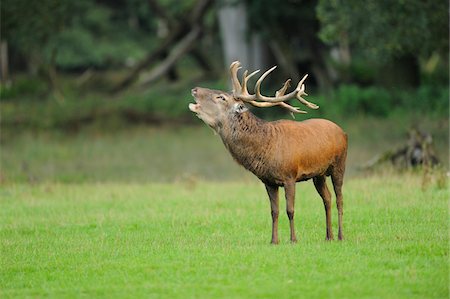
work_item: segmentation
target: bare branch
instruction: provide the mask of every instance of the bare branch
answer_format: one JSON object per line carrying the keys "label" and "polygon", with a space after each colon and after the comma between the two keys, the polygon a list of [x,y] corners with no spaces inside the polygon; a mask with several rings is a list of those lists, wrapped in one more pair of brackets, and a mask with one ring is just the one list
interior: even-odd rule
{"label": "bare branch", "polygon": [[175,46],[163,62],[151,70],[148,75],[147,75],[142,79],[141,84],[143,86],[147,86],[167,73],[179,59],[183,55],[190,50],[194,43],[199,36],[201,31],[201,29],[197,26],[192,29],[192,31],[187,35],[177,44]]}

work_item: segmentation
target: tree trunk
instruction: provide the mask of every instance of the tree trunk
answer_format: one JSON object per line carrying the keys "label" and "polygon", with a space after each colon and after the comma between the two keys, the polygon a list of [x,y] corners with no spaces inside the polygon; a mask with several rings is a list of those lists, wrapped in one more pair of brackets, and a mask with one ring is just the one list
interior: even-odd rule
{"label": "tree trunk", "polygon": [[58,81],[58,75],[56,67],[57,48],[53,48],[50,59],[49,63],[46,66],[46,70],[48,78],[49,86],[50,90],[56,98],[60,101],[64,100],[64,96],[60,88]]}
{"label": "tree trunk", "polygon": [[230,0],[225,0],[219,9],[218,13],[219,21],[219,25],[223,48],[224,64],[226,70],[232,62],[237,60],[241,62],[243,69],[253,70],[258,69],[266,69],[268,64],[267,62],[268,58],[268,42],[263,41],[258,34],[251,33],[247,25],[247,10],[244,2],[238,2]]}
{"label": "tree trunk", "polygon": [[269,57],[269,47],[267,42],[263,40],[260,34],[254,33],[251,35],[250,53],[249,57],[250,61],[250,65],[251,69],[268,69],[269,67],[268,63]]}
{"label": "tree trunk", "polygon": [[2,40],[0,43],[0,66],[1,70],[0,71],[0,75],[1,83],[4,84],[8,84],[9,82],[9,66],[8,61],[9,63],[8,52],[8,45],[6,40]]}
{"label": "tree trunk", "polygon": [[245,4],[241,2],[236,3],[228,0],[224,2],[223,6],[219,10],[218,14],[219,18],[219,24],[222,40],[225,67],[227,68],[232,62],[237,60],[241,62],[243,69],[250,69],[249,48],[249,44],[247,36],[248,31],[247,24],[247,13]]}

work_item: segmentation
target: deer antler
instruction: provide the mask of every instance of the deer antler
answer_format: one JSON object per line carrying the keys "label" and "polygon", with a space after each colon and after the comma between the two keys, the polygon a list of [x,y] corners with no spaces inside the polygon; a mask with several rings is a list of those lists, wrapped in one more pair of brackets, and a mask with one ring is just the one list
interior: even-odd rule
{"label": "deer antler", "polygon": [[242,79],[242,86],[239,81],[237,73],[241,65],[239,61],[235,61],[230,66],[230,70],[233,87],[233,93],[235,97],[252,105],[258,107],[272,107],[278,105],[288,110],[292,113],[308,113],[304,111],[285,103],[288,100],[294,98],[298,99],[301,103],[312,109],[317,109],[320,107],[306,100],[301,96],[308,95],[305,91],[305,86],[303,83],[306,79],[308,75],[306,75],[301,79],[296,88],[291,92],[285,95],[285,93],[290,86],[290,78],[286,81],[281,89],[276,92],[275,97],[270,97],[262,95],[260,91],[262,81],[277,67],[275,66],[265,72],[256,82],[254,90],[254,94],[249,94],[247,88],[247,83],[250,78],[260,71],[259,70],[252,72],[249,76],[247,69],[244,73]]}

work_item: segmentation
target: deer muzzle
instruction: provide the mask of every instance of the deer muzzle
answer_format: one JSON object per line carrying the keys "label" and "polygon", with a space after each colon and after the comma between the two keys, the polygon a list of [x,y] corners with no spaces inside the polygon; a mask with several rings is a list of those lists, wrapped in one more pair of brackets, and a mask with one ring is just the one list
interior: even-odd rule
{"label": "deer muzzle", "polygon": [[194,97],[195,103],[189,103],[189,106],[188,106],[191,111],[195,113],[198,113],[200,106],[200,105],[197,100],[196,96],[197,96],[198,89],[197,88],[193,88],[191,91],[192,96]]}

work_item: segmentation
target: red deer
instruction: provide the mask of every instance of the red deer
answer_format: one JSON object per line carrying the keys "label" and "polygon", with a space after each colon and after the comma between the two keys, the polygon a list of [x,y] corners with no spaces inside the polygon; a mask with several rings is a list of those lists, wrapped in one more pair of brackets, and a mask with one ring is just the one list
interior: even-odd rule
{"label": "red deer", "polygon": [[233,87],[233,93],[197,87],[191,90],[196,103],[189,104],[189,109],[193,112],[220,136],[225,146],[231,154],[235,161],[257,176],[265,185],[270,200],[272,220],[272,238],[271,243],[278,244],[279,187],[285,187],[286,209],[290,224],[290,241],[296,242],[294,221],[295,183],[313,179],[314,185],[324,203],[326,218],[326,240],[333,240],[331,216],[331,195],[326,184],[326,176],[331,176],[336,198],[338,213],[338,239],[343,240],[343,200],[342,189],[347,149],[347,135],[341,128],[332,122],[324,119],[311,119],[299,122],[288,120],[281,120],[269,122],[260,119],[250,112],[244,103],[248,103],[257,107],[265,107],[280,106],[293,113],[307,113],[286,103],[290,98],[295,98],[308,107],[316,110],[318,106],[305,100],[302,96],[306,95],[304,82],[307,76],[306,74],[291,93],[285,94],[290,84],[290,79],[286,81],[281,89],[272,97],[262,95],[260,89],[262,82],[275,67],[268,70],[257,80],[253,94],[249,94],[247,87],[247,81],[259,71],[249,74],[245,71],[240,83],[237,73],[240,68],[240,63],[236,61],[231,64],[230,70]]}

